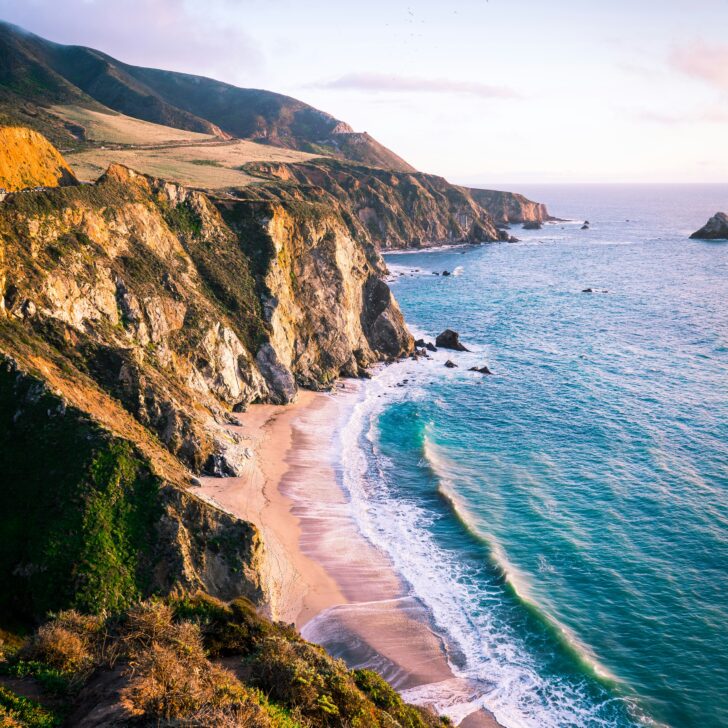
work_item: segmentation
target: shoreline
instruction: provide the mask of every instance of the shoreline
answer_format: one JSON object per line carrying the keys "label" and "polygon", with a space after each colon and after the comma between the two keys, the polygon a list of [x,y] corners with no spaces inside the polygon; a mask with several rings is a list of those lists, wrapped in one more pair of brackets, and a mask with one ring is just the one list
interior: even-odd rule
{"label": "shoreline", "polygon": [[[239,425],[231,427],[253,452],[239,478],[201,478],[200,495],[214,504],[254,524],[261,530],[266,549],[265,580],[270,601],[269,608],[272,618],[295,624],[305,638],[321,644],[352,667],[368,667],[380,673],[399,691],[414,691],[420,703],[432,704],[428,697],[440,692],[440,709],[451,714],[465,728],[496,728],[500,726],[492,715],[472,704],[477,700],[473,685],[455,676],[449,663],[446,643],[431,628],[429,615],[417,599],[413,597],[384,554],[373,546],[359,531],[341,486],[340,467],[335,454],[337,434],[353,409],[364,384],[356,380],[342,380],[333,394],[302,391],[293,405],[254,405],[238,417]],[[451,701],[443,708],[442,693],[447,693]]]}

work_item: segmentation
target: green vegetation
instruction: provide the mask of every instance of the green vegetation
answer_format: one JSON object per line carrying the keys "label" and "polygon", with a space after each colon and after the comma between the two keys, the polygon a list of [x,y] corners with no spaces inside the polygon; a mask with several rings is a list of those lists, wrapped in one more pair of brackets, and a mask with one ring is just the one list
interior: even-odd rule
{"label": "green vegetation", "polygon": [[0,367],[0,468],[7,478],[0,494],[0,572],[4,586],[0,596],[0,619],[9,624],[43,618],[49,611],[72,606],[94,612],[109,609],[120,609],[147,593],[149,585],[144,556],[155,543],[155,526],[161,514],[158,495],[160,484],[131,445],[113,437],[79,413],[65,410],[57,398],[45,391],[37,381],[19,378],[7,365]]}
{"label": "green vegetation", "polygon": [[34,701],[17,695],[6,688],[0,685],[0,725],[4,728],[54,728],[61,725],[62,721],[60,716],[42,707]]}

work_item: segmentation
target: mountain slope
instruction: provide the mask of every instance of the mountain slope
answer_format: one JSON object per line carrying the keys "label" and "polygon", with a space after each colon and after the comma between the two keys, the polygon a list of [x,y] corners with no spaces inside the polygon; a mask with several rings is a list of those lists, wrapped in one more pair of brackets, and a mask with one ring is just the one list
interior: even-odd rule
{"label": "mountain slope", "polygon": [[412,171],[412,167],[366,134],[357,134],[345,123],[296,99],[264,90],[240,88],[204,77],[127,65],[97,50],[53,43],[5,23],[0,23],[0,86],[5,92],[4,106],[10,106],[19,100],[42,108],[55,104],[99,104],[143,120],[191,131],[247,139],[298,150],[329,154],[391,169]]}

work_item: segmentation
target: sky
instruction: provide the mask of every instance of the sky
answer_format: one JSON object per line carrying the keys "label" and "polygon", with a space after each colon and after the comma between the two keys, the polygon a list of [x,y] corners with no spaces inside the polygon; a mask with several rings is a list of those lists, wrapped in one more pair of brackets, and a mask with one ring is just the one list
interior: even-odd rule
{"label": "sky", "polygon": [[297,97],[367,132],[421,170],[444,175],[453,182],[483,184],[564,182],[728,182],[728,0],[380,0],[359,2],[306,0],[0,0],[0,17],[54,41],[96,47],[125,62],[204,75],[246,87],[264,88]]}

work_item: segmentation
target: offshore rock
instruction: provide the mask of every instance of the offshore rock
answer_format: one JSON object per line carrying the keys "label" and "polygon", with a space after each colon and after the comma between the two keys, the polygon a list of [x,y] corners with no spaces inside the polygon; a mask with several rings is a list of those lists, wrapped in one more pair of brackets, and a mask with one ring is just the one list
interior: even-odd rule
{"label": "offshore rock", "polygon": [[468,351],[468,349],[460,342],[458,333],[450,329],[446,329],[436,337],[436,346],[447,349],[461,351]]}
{"label": "offshore rock", "polygon": [[728,215],[722,212],[718,212],[712,217],[708,221],[705,226],[691,235],[690,239],[719,240],[728,240]]}

